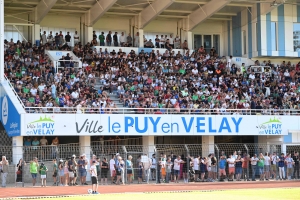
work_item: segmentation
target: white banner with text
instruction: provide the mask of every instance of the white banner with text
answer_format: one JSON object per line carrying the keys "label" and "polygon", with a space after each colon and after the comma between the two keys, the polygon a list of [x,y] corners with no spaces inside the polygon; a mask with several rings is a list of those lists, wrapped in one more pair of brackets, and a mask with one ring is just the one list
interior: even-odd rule
{"label": "white banner with text", "polygon": [[299,117],[295,116],[283,116],[279,115],[275,116],[263,115],[161,115],[157,114],[151,115],[144,115],[136,114],[130,115],[124,114],[25,114],[21,116],[24,123],[21,135],[34,135],[41,136],[45,135],[62,136],[91,135],[130,135],[134,136],[139,135],[157,135],[161,136],[174,135],[287,135],[289,130],[299,130]]}

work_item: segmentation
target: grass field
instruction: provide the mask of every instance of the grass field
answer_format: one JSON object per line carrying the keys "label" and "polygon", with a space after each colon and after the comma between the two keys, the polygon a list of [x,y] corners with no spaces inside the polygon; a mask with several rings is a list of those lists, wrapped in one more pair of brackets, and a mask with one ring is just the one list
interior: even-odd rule
{"label": "grass field", "polygon": [[200,198],[205,198],[209,200],[248,200],[252,199],[259,200],[300,200],[300,186],[299,188],[269,189],[249,189],[235,190],[213,191],[192,192],[166,193],[168,192],[162,193],[136,193],[114,194],[109,194],[84,196],[80,196],[76,197],[77,196],[62,198],[53,198],[56,200],[83,200],[81,199],[97,200],[101,199],[118,200],[122,199],[127,200],[151,200],[155,199],[160,200],[160,199],[183,200],[190,199],[195,197]]}

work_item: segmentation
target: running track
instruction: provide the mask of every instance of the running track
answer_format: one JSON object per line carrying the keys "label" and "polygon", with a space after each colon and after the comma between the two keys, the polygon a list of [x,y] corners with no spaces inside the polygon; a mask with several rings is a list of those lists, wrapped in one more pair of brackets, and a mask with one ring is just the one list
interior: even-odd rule
{"label": "running track", "polygon": [[[215,183],[204,183],[176,184],[172,183],[168,184],[156,184],[128,185],[124,185],[116,186],[118,185],[99,186],[99,191],[101,194],[118,193],[130,193],[153,192],[182,191],[209,190],[222,190],[233,189],[268,188],[283,188],[300,187],[300,181],[279,181],[261,182],[255,181],[257,182],[236,182],[230,183],[226,182],[222,183],[217,182]],[[87,195],[87,190],[91,188],[91,186],[72,186],[68,187],[54,186],[49,186],[45,188],[25,186],[24,188],[18,187],[17,191],[15,187],[8,188],[1,188],[0,198],[32,197],[43,196],[53,196],[76,195]]]}

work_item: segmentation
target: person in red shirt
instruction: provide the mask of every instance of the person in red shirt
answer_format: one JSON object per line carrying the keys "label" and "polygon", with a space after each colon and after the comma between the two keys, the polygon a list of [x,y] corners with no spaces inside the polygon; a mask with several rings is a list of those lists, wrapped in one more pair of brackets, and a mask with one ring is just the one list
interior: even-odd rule
{"label": "person in red shirt", "polygon": [[237,105],[237,109],[244,109],[244,104],[243,106],[242,102],[239,102]]}
{"label": "person in red shirt", "polygon": [[242,172],[242,177],[244,177],[244,181],[250,181],[249,177],[247,176],[249,175],[248,168],[249,164],[250,156],[245,153],[242,159],[241,159],[243,163],[242,164],[242,168],[243,174]]}

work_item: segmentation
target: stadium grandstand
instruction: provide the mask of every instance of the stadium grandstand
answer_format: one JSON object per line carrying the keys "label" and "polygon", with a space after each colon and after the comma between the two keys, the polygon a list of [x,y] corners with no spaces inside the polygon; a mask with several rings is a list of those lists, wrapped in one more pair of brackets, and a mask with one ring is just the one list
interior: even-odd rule
{"label": "stadium grandstand", "polygon": [[[87,170],[96,161],[101,177],[101,184],[110,184],[110,176],[113,184],[130,184],[132,177],[140,183],[152,181],[159,182],[207,182],[240,180],[299,179],[300,116],[300,1],[294,0],[101,0],[2,0],[0,14],[0,47],[1,111],[0,154],[13,165],[25,163],[39,162],[52,167],[51,161],[56,160],[60,167],[49,180],[54,181],[54,185],[85,185],[92,179]],[[17,176],[9,174],[8,182],[31,182],[31,176],[21,176],[30,172],[26,165]],[[63,171],[66,160],[67,174]]]}

